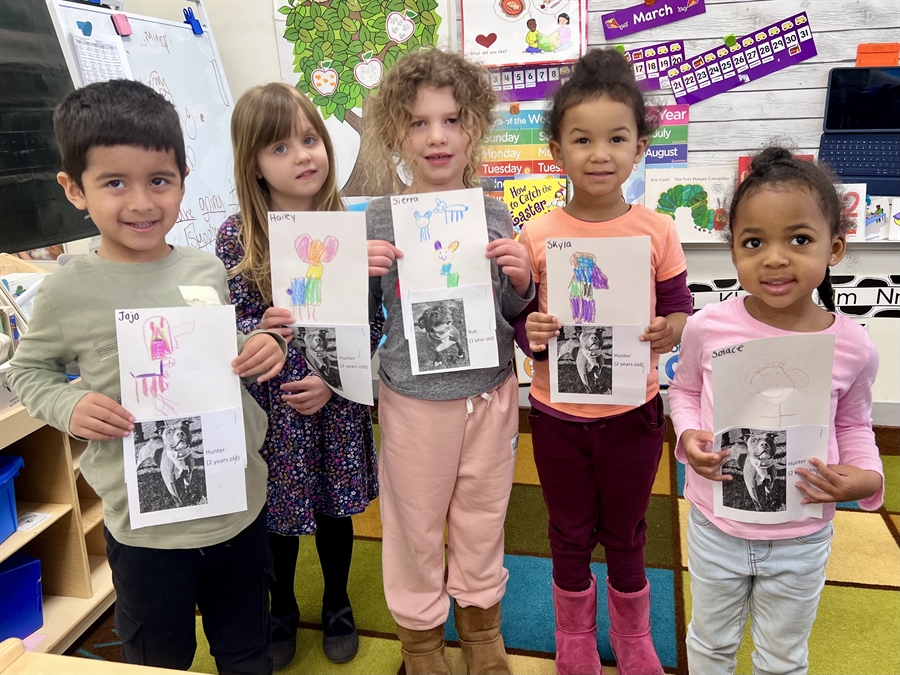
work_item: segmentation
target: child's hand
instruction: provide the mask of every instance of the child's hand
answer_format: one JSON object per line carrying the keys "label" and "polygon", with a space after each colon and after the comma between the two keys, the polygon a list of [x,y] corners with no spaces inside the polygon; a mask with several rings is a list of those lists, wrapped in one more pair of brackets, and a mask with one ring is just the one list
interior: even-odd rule
{"label": "child's hand", "polygon": [[652,351],[658,354],[664,354],[670,352],[675,346],[673,329],[666,317],[658,316],[652,320],[650,324],[645,328],[645,333],[640,336],[640,341],[645,342],[649,341]]}
{"label": "child's hand", "polygon": [[530,349],[533,353],[544,351],[550,339],[558,336],[562,325],[555,316],[534,312],[527,317],[525,327]]}
{"label": "child's hand", "polygon": [[293,318],[291,311],[285,308],[269,307],[265,312],[260,323],[259,329],[263,330],[276,332],[282,336],[288,341],[292,340],[294,336],[294,332],[292,328],[284,325],[291,322]]}
{"label": "child's hand", "polygon": [[257,379],[257,383],[269,380],[280,372],[285,359],[285,355],[276,339],[270,335],[262,334],[257,334],[245,342],[243,349],[237,358],[232,361],[234,372],[243,378],[260,373],[264,373]]}
{"label": "child's hand", "polygon": [[530,261],[526,247],[522,244],[511,239],[498,239],[488,243],[486,257],[495,259],[502,272],[508,276],[513,287],[520,297],[524,297],[530,287],[531,275]]}
{"label": "child's hand", "polygon": [[699,430],[685,430],[681,436],[681,441],[685,450],[689,463],[696,473],[710,480],[724,482],[732,480],[731,476],[718,473],[719,469],[731,454],[729,450],[723,450],[717,453],[705,451],[705,447],[712,443],[714,438],[710,432]]}
{"label": "child's hand", "polygon": [[881,488],[882,478],[877,472],[848,465],[827,465],[814,457],[810,461],[818,471],[818,476],[800,467],[795,471],[814,488],[800,480],[794,485],[808,496],[801,501],[802,505],[817,503],[842,502],[854,501],[872,496]]}
{"label": "child's hand", "polygon": [[389,242],[384,240],[369,240],[367,243],[369,272],[368,273],[370,277],[375,277],[387,275],[395,260],[403,257],[403,253],[395,246]]}
{"label": "child's hand", "polygon": [[126,437],[134,428],[134,417],[113,399],[103,394],[96,392],[90,392],[81,398],[73,410],[69,424],[69,433],[74,436],[90,440],[105,441]]}
{"label": "child's hand", "polygon": [[312,415],[319,411],[332,397],[333,393],[319,375],[311,374],[299,381],[286,383],[281,386],[283,400],[293,409],[303,415]]}

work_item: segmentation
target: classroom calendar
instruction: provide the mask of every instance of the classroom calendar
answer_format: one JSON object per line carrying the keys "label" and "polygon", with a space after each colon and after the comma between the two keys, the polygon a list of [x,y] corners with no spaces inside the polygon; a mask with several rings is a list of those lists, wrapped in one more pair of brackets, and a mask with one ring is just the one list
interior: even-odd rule
{"label": "classroom calendar", "polygon": [[670,85],[667,71],[671,67],[684,61],[684,42],[679,40],[630,50],[624,53],[625,58],[632,64],[636,81],[640,89],[644,91],[652,91],[664,89],[668,89]]}
{"label": "classroom calendar", "polygon": [[693,104],[816,56],[817,52],[807,16],[805,12],[766,27],[760,30],[736,39],[729,40],[728,44],[697,55],[668,70],[671,88],[678,104]]}
{"label": "classroom calendar", "polygon": [[557,88],[572,75],[572,64],[561,63],[547,66],[516,66],[490,69],[491,86],[496,91],[503,92],[503,100],[509,102],[534,101],[552,98]]}

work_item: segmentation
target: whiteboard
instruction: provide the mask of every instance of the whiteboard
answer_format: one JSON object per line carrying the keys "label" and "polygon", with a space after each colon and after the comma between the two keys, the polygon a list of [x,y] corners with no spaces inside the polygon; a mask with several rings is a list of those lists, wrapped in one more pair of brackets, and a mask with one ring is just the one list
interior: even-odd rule
{"label": "whiteboard", "polygon": [[133,31],[131,36],[118,38],[110,16],[118,11],[55,0],[46,0],[72,79],[77,87],[82,86],[81,73],[74,45],[74,35],[83,36],[76,22],[91,22],[92,36],[110,36],[121,40],[134,79],[150,86],[174,104],[181,120],[190,174],[185,181],[185,193],[178,221],[167,238],[172,244],[199,248],[214,253],[216,233],[227,216],[238,209],[234,181],[230,126],[233,103],[213,36],[200,6],[196,6],[195,12],[203,24],[204,35],[194,35],[189,25],[125,12]]}

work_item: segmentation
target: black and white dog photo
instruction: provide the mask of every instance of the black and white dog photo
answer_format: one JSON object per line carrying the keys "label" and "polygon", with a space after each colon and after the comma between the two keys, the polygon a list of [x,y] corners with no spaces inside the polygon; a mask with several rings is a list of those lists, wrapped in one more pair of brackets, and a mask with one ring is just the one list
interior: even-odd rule
{"label": "black and white dog photo", "polygon": [[449,299],[437,301],[418,303],[412,305],[419,370],[423,372],[442,369],[466,367],[470,365],[466,324],[463,299]]}
{"label": "black and white dog photo", "polygon": [[722,473],[731,475],[732,480],[723,482],[723,506],[746,511],[767,512],[780,512],[786,509],[787,493],[786,430],[773,431],[749,428],[736,428],[723,433],[721,449],[730,451],[731,455],[722,467]]}
{"label": "black and white dog photo", "polygon": [[160,420],[138,423],[135,430],[135,443],[138,491],[141,513],[153,512],[199,505],[207,503],[207,490],[201,420],[199,416],[185,418]]}
{"label": "black and white dog photo", "polygon": [[576,325],[563,327],[557,341],[557,361],[558,385],[560,393],[611,395],[613,387],[612,351],[613,337],[613,326]]}
{"label": "black and white dog photo", "polygon": [[342,383],[337,355],[336,332],[336,327],[298,327],[298,335],[301,346],[301,351],[308,364],[322,379],[334,389],[342,391]]}

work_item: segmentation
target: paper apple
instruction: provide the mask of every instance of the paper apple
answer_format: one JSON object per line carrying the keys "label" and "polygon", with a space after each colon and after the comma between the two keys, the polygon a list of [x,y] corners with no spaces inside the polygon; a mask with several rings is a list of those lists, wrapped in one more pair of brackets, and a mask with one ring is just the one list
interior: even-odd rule
{"label": "paper apple", "polygon": [[415,24],[412,20],[417,14],[409,9],[405,14],[396,11],[389,14],[386,20],[386,28],[389,38],[399,44],[404,42],[412,36],[415,30]]}
{"label": "paper apple", "polygon": [[314,70],[312,74],[312,83],[314,87],[321,95],[328,96],[332,94],[336,89],[338,81],[338,75],[336,71],[330,67],[332,62],[330,61],[322,61],[318,69]]}
{"label": "paper apple", "polygon": [[370,51],[362,55],[363,60],[354,67],[354,76],[360,84],[368,89],[372,89],[380,83],[383,73],[383,66],[381,62],[377,60],[372,60],[373,53]]}

